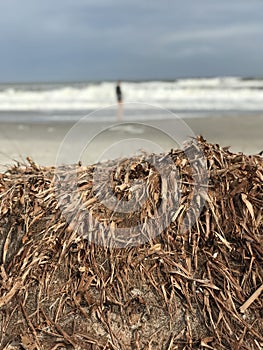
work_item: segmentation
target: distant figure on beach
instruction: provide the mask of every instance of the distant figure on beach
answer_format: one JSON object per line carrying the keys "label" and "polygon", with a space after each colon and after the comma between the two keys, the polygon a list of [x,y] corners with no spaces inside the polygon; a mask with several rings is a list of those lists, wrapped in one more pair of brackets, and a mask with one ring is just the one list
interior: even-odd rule
{"label": "distant figure on beach", "polygon": [[116,94],[118,105],[118,114],[117,116],[118,120],[122,120],[123,116],[123,104],[122,106],[123,99],[121,87],[121,83],[119,80],[116,87]]}

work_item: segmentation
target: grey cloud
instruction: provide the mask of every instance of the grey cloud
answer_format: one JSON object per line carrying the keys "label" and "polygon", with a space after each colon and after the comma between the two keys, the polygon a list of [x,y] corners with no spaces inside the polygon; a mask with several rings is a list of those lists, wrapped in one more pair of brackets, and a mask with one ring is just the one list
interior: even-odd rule
{"label": "grey cloud", "polygon": [[211,39],[216,40],[221,39],[225,39],[238,36],[244,38],[244,36],[248,36],[256,34],[262,34],[263,31],[262,24],[244,24],[240,25],[231,25],[223,27],[210,28],[193,31],[187,31],[183,32],[183,31],[178,32],[168,35],[163,39],[163,43],[171,43],[182,42]]}
{"label": "grey cloud", "polygon": [[237,75],[263,75],[262,63],[263,55],[262,41],[263,31],[262,17],[263,9],[263,2],[259,0],[237,0],[233,1],[199,0],[172,1],[168,0],[144,2],[137,0],[55,0],[36,1],[32,0],[11,0],[0,2],[0,10],[3,15],[0,24],[0,46],[1,50],[0,69],[0,80],[60,80],[132,78],[136,79],[167,78],[175,78],[179,76],[193,76],[226,74]]}

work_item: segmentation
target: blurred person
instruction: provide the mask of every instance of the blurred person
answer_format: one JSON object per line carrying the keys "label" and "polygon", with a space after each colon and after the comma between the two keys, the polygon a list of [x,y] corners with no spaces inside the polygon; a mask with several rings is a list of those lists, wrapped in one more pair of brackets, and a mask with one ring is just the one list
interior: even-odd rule
{"label": "blurred person", "polygon": [[116,86],[116,94],[118,105],[118,109],[117,118],[118,120],[122,120],[123,118],[123,97],[121,87],[121,81],[118,81],[117,85]]}

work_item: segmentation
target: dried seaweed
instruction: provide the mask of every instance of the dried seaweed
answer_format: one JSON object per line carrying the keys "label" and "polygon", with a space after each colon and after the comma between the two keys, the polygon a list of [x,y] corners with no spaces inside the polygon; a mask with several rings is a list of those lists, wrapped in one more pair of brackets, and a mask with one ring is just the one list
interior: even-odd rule
{"label": "dried seaweed", "polygon": [[[107,162],[99,166],[100,186],[94,186],[94,166],[71,165],[58,168],[38,166],[30,158],[25,165],[16,164],[0,176],[0,218],[1,228],[0,253],[0,350],[21,349],[29,350],[42,349],[263,349],[263,266],[262,262],[263,244],[263,157],[231,153],[228,149],[208,143],[200,137],[198,143],[206,158],[209,183],[195,195],[193,189],[196,179],[202,184],[202,166],[196,157],[192,162],[182,150],[172,150],[166,155],[149,155]],[[118,210],[118,205],[108,206],[101,199],[110,202],[103,184],[108,184],[119,203],[141,203],[131,214]],[[174,174],[168,166],[163,168],[163,176],[158,175],[159,163],[166,158],[172,159],[179,173]],[[167,215],[160,217],[158,210],[166,196]],[[200,214],[190,209],[201,201],[205,202]],[[69,191],[67,185],[74,179],[75,191]],[[114,246],[113,241],[123,242],[123,246]],[[154,234],[158,220],[160,234]],[[195,146],[194,141],[189,147],[188,154]],[[141,226],[141,235],[133,228]],[[178,189],[171,194],[176,182]],[[182,229],[187,218],[187,229]]]}

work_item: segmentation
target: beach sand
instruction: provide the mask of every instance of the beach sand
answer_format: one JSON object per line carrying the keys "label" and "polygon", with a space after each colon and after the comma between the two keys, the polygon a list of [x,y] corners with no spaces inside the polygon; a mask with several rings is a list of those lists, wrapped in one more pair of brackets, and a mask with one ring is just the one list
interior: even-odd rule
{"label": "beach sand", "polygon": [[[83,151],[83,146],[100,130],[106,129],[114,123],[106,122],[95,123],[89,122],[79,129],[78,134],[75,133],[73,139],[68,139],[63,143],[67,134],[72,131],[73,123],[26,124],[4,123],[0,123],[0,156],[1,172],[4,168],[3,165],[12,164],[14,160],[22,162],[29,156],[36,162],[42,165],[54,165],[64,157],[67,163],[76,162],[80,159],[86,164],[93,163],[102,159],[117,156],[125,156],[132,152],[132,148],[129,141],[124,142],[123,139],[140,139],[134,143],[147,151],[166,151],[173,147],[175,148],[179,145],[167,137],[164,133],[157,130],[172,130],[173,136],[177,133],[175,124],[173,120],[156,121],[156,120],[149,123],[157,129],[146,127],[141,125],[116,127],[112,130],[107,132],[103,132],[92,141],[87,149]],[[230,150],[247,154],[256,154],[263,150],[263,141],[262,137],[263,123],[263,114],[261,115],[244,115],[212,116],[200,118],[188,118],[184,120],[195,135],[201,135],[209,142],[217,143],[223,146],[230,146]],[[115,148],[110,149],[110,145],[116,143]],[[62,151],[59,151],[62,144],[63,146]],[[148,140],[145,144],[142,139]],[[155,147],[157,141],[159,146]],[[149,121],[145,121],[146,126]],[[63,157],[60,156],[63,151]]]}

